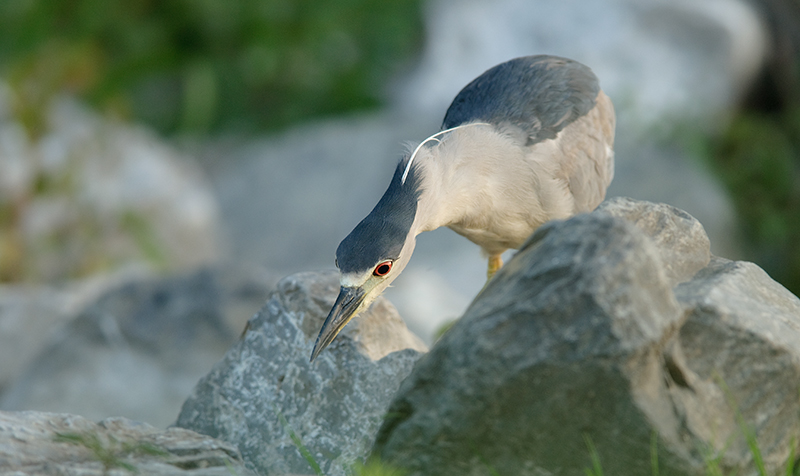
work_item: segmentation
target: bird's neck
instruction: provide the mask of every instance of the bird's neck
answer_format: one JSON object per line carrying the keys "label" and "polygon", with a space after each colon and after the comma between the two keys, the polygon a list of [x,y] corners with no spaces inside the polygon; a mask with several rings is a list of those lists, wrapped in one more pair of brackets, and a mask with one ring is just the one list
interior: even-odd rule
{"label": "bird's neck", "polygon": [[415,159],[420,178],[420,192],[414,224],[414,229],[418,233],[458,223],[468,218],[470,214],[494,206],[490,203],[493,197],[489,192],[501,182],[510,159],[522,152],[519,145],[511,138],[496,133],[493,128],[478,126],[454,131],[443,137],[440,142],[433,146],[420,149]]}

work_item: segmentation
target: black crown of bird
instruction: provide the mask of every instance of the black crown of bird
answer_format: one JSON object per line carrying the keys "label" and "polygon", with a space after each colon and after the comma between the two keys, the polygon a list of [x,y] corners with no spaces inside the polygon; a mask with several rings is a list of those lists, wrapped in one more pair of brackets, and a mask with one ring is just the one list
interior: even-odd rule
{"label": "black crown of bird", "polygon": [[418,233],[446,226],[478,245],[488,258],[488,280],[502,267],[501,253],[509,249],[517,249],[542,223],[593,210],[603,200],[614,173],[614,139],[615,117],[612,103],[600,88],[596,75],[587,66],[569,59],[546,55],[519,57],[493,67],[462,88],[448,108],[440,131],[427,138],[399,162],[386,192],[369,214],[342,240],[336,251],[336,264],[341,274],[341,290],[321,329],[310,358],[313,362],[352,318],[368,307],[404,269],[412,255]]}

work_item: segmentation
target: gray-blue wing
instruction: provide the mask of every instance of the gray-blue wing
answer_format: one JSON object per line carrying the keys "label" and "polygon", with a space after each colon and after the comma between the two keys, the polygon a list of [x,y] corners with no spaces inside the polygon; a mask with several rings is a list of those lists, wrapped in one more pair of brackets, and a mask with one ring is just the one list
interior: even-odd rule
{"label": "gray-blue wing", "polygon": [[553,138],[565,127],[586,114],[593,108],[600,89],[598,80],[590,68],[580,63],[564,58],[544,55],[517,58],[489,69],[462,89],[455,98],[447,111],[441,129],[448,129],[468,122],[479,121],[501,126],[509,124],[515,125],[527,133],[527,145]]}

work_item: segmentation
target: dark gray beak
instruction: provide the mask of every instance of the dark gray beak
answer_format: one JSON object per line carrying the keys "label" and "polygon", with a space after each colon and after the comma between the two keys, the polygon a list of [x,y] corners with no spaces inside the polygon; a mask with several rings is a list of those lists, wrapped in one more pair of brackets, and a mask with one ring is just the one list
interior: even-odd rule
{"label": "dark gray beak", "polygon": [[310,361],[313,362],[316,357],[327,347],[355,314],[355,312],[364,299],[365,295],[363,288],[357,287],[341,287],[340,292],[320,331],[313,350]]}

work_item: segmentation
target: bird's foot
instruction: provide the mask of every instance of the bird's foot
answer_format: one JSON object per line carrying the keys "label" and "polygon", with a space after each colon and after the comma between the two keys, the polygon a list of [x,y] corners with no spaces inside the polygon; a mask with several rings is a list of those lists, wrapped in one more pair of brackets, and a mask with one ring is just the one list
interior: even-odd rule
{"label": "bird's foot", "polygon": [[501,255],[491,255],[488,260],[487,283],[496,273],[503,265],[503,261]]}

